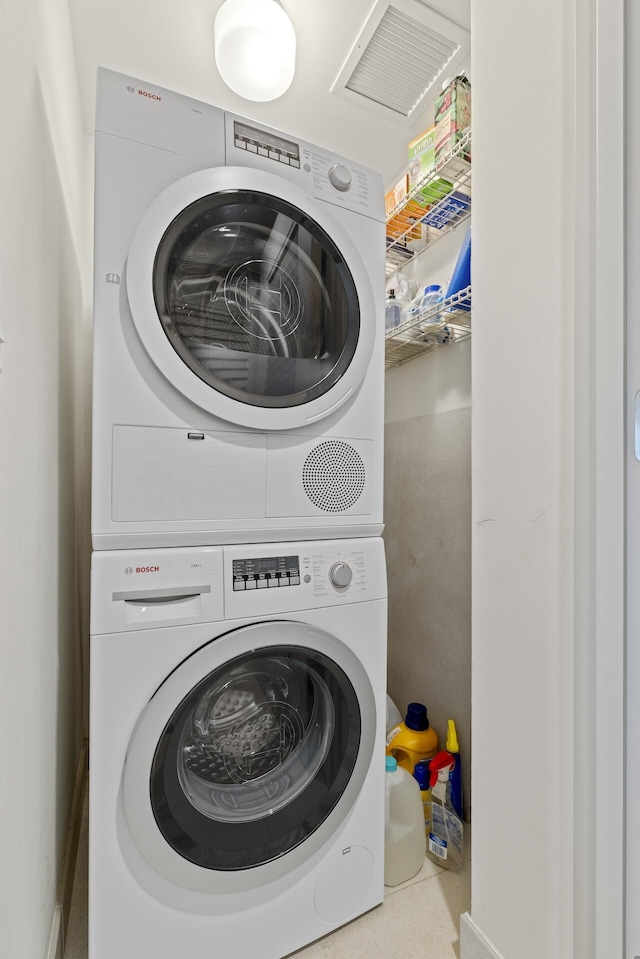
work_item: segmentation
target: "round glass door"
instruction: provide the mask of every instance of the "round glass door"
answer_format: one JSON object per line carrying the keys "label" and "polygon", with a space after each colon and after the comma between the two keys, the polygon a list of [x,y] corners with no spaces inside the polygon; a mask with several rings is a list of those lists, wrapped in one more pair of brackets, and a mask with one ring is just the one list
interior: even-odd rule
{"label": "round glass door", "polygon": [[183,209],[168,226],[158,246],[153,269],[153,292],[157,314],[173,349],[200,380],[230,399],[254,406],[277,409],[309,403],[331,390],[341,379],[355,355],[360,334],[360,307],[354,280],[338,248],[326,231],[310,216],[284,198],[250,189],[233,189],[205,195]]}
{"label": "round glass door", "polygon": [[154,820],[167,843],[184,859],[211,870],[242,870],[268,863],[297,847],[318,829],[335,807],[351,779],[361,744],[361,716],[356,693],[344,670],[329,657],[313,649],[284,645],[249,651],[212,670],[182,698],[162,730],[152,759],[149,788]]}

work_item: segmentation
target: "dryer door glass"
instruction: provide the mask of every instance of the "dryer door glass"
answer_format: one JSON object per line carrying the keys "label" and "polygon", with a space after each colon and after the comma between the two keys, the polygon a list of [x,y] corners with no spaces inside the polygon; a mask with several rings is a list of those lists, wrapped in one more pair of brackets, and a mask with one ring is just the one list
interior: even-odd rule
{"label": "dryer door glass", "polygon": [[330,390],[346,371],[355,353],[360,329],[359,305],[354,281],[335,243],[315,221],[293,205],[277,197],[253,191],[221,191],[194,202],[173,220],[160,242],[154,265],[154,294],[157,312],[169,341],[184,362],[202,381],[234,400],[262,407],[289,407],[309,402]]}
{"label": "dryer door glass", "polygon": [[165,839],[181,856],[197,864],[214,870],[239,870],[270,862],[299,845],[327,818],[348,784],[360,746],[361,719],[355,690],[343,670],[322,653],[287,645],[249,652],[210,673],[180,702],[163,731],[152,762],[150,796],[155,820]]}

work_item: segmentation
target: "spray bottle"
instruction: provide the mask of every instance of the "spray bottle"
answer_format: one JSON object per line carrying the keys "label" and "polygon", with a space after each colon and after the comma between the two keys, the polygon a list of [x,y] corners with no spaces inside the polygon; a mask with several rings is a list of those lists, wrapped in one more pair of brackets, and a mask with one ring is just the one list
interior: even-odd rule
{"label": "spray bottle", "polygon": [[456,870],[460,867],[462,861],[463,841],[463,823],[456,813],[451,800],[451,792],[450,773],[456,761],[454,756],[445,751],[441,751],[430,762],[430,780],[432,799],[432,826],[427,849],[427,856],[438,865],[445,869]]}

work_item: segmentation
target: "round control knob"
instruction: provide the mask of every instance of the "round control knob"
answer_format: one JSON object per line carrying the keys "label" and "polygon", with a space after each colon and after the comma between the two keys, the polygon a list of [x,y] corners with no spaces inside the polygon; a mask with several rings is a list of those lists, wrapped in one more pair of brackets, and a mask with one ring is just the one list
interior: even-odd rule
{"label": "round control knob", "polygon": [[329,579],[334,587],[341,589],[348,587],[352,580],[353,574],[351,569],[346,563],[338,561],[334,563],[329,570]]}
{"label": "round control knob", "polygon": [[342,164],[335,164],[329,169],[328,176],[330,182],[333,187],[340,192],[346,192],[351,188],[352,177],[350,171]]}

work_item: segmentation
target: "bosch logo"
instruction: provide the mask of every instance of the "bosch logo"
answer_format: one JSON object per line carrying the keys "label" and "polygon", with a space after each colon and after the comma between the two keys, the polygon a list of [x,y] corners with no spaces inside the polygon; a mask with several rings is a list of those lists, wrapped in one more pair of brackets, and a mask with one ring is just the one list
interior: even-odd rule
{"label": "bosch logo", "polygon": [[136,91],[134,86],[128,85],[127,88],[126,88],[129,93],[135,93]]}
{"label": "bosch logo", "polygon": [[153,573],[161,571],[159,566],[147,566],[145,567],[136,567],[135,570],[136,573]]}
{"label": "bosch logo", "polygon": [[161,101],[161,97],[153,93],[144,90],[138,89],[138,94],[140,95],[156,101]]}
{"label": "bosch logo", "polygon": [[131,567],[126,567],[124,570],[125,574],[129,575],[133,573],[133,568]]}

